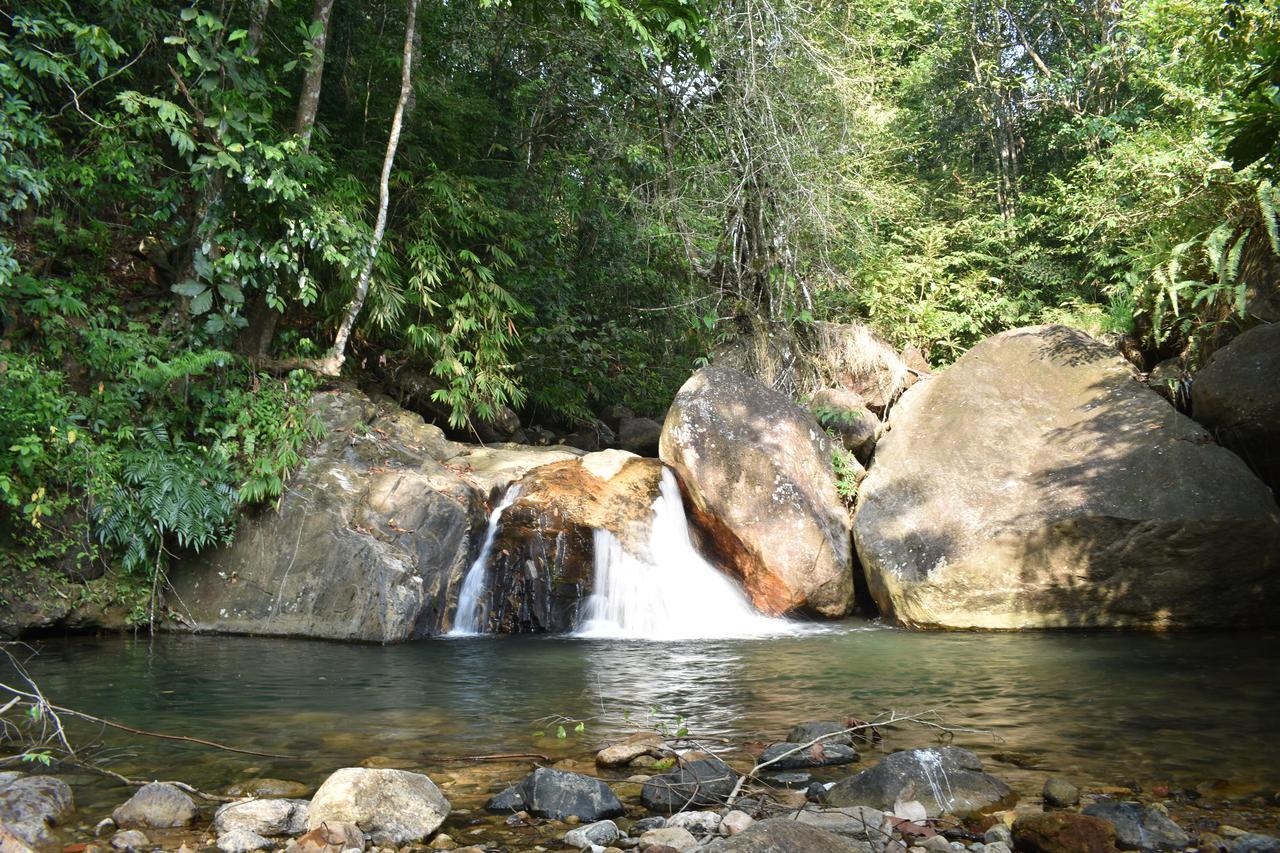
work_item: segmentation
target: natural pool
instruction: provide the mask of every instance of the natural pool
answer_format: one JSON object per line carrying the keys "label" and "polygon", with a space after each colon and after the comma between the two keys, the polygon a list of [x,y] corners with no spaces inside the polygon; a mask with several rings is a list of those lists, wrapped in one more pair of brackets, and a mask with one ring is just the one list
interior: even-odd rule
{"label": "natural pool", "polygon": [[[669,726],[679,714],[693,737],[736,742],[780,740],[792,722],[934,709],[953,725],[989,730],[992,734],[958,733],[954,743],[977,750],[992,771],[1028,794],[1051,772],[1066,774],[1082,785],[1194,786],[1223,779],[1237,789],[1280,790],[1280,734],[1275,723],[1280,700],[1280,635],[1274,633],[1153,635],[1124,633],[913,633],[849,621],[792,636],[664,643],[543,637],[449,639],[383,647],[294,640],[174,635],[40,640],[27,668],[56,703],[143,728],[212,739],[245,748],[297,756],[287,760],[222,753],[191,745],[105,734],[114,768],[129,775],[181,779],[212,790],[253,775],[317,783],[336,767],[361,763],[448,769],[441,757],[530,751],[589,760],[590,750],[609,735],[647,724],[650,708]],[[76,790],[82,806],[119,803],[120,790],[91,784]],[[918,728],[904,728],[889,734],[882,748],[929,745],[932,735]],[[553,714],[568,719],[565,739],[555,738]],[[78,726],[82,740],[101,733]]]}

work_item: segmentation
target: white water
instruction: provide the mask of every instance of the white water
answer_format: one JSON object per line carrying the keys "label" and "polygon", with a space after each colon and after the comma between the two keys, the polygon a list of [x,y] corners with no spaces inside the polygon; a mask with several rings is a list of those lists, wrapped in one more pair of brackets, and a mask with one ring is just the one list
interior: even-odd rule
{"label": "white water", "polygon": [[753,608],[742,588],[702,558],[693,547],[677,481],[670,470],[663,469],[659,497],[652,504],[654,516],[648,545],[653,562],[644,561],[625,550],[613,533],[597,529],[594,534],[595,566],[594,592],[588,600],[578,636],[662,640],[738,637],[800,632],[801,624],[764,616]]}
{"label": "white water", "polygon": [[486,535],[481,551],[468,570],[459,594],[459,602],[453,626],[449,632],[449,636],[472,636],[483,634],[487,615],[485,604],[488,581],[488,560],[499,528],[502,514],[518,497],[519,485],[512,485],[490,514]]}

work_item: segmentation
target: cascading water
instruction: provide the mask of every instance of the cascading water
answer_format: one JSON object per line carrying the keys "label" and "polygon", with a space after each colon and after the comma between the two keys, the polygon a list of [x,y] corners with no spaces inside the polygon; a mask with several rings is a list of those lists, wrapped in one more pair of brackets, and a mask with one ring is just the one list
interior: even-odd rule
{"label": "cascading water", "polygon": [[471,636],[484,633],[487,611],[485,594],[488,586],[488,563],[493,544],[499,529],[502,514],[518,497],[519,485],[512,485],[489,516],[487,531],[480,553],[469,568],[460,591],[457,611],[453,626],[449,632],[449,636]]}
{"label": "cascading water", "polygon": [[743,590],[699,555],[693,546],[677,480],[669,469],[663,469],[659,496],[652,505],[654,515],[649,540],[650,563],[627,551],[611,532],[598,529],[594,532],[595,569],[593,593],[588,600],[577,636],[668,640],[744,636],[799,632],[801,625],[782,619],[766,617],[753,608]]}

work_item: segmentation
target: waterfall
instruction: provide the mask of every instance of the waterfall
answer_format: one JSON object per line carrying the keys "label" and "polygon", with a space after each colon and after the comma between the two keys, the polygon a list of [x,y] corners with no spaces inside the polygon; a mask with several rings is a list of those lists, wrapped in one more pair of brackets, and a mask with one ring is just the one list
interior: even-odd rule
{"label": "waterfall", "polygon": [[802,629],[797,623],[764,616],[753,608],[742,588],[700,556],[692,543],[678,484],[672,471],[663,469],[659,497],[652,503],[653,518],[649,541],[650,562],[629,553],[610,531],[598,529],[594,532],[595,590],[588,600],[577,636],[648,639],[690,639],[792,633]]}
{"label": "waterfall", "polygon": [[468,570],[461,589],[454,624],[449,632],[449,636],[471,636],[484,633],[487,614],[486,599],[488,580],[488,560],[499,528],[502,514],[518,497],[519,485],[512,485],[489,516],[486,536],[479,554]]}

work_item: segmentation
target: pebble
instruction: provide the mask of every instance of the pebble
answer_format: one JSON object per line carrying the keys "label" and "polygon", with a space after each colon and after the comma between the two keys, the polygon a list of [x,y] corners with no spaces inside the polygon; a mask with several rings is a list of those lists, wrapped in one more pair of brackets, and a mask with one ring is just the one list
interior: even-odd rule
{"label": "pebble", "polygon": [[1062,777],[1055,776],[1046,779],[1042,792],[1042,796],[1046,807],[1059,808],[1067,808],[1077,805],[1080,801],[1080,792],[1078,788]]}

